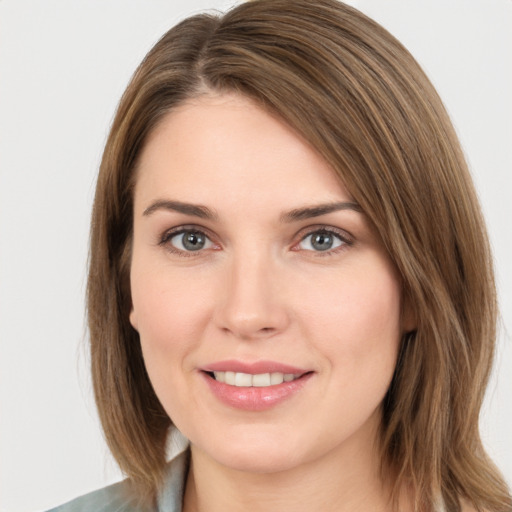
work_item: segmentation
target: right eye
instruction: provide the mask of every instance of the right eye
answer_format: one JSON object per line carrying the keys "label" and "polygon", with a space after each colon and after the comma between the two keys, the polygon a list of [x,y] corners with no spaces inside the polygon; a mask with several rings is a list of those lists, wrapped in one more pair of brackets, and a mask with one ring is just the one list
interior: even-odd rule
{"label": "right eye", "polygon": [[187,253],[200,251],[204,249],[209,249],[214,247],[213,243],[204,232],[194,229],[186,229],[176,232],[169,233],[161,242],[171,246],[171,250],[178,253],[180,252]]}

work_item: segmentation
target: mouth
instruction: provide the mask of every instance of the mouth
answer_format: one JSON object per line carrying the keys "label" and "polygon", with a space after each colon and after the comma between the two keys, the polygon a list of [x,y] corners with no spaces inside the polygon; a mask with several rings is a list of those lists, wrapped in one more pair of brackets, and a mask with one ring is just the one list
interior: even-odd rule
{"label": "mouth", "polygon": [[273,361],[262,361],[250,363],[232,360],[213,363],[199,369],[204,380],[213,395],[221,402],[231,408],[256,412],[270,409],[292,398],[301,394],[301,390],[306,387],[316,371],[304,369]]}
{"label": "mouth", "polygon": [[228,371],[212,371],[205,373],[211,378],[218,382],[237,387],[268,387],[277,386],[281,384],[294,381],[311,372],[307,372],[299,374],[278,372],[253,374],[240,372]]}

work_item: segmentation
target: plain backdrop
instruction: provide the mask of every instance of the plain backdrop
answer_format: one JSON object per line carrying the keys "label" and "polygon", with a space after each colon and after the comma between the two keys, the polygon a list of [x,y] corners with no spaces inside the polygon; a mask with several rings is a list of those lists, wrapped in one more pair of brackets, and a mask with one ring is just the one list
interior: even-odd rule
{"label": "plain backdrop", "polygon": [[[0,408],[0,512],[40,511],[121,478],[103,442],[92,398],[88,374],[87,337],[84,325],[84,295],[89,217],[96,174],[106,136],[119,97],[138,63],[156,40],[182,17],[210,8],[225,10],[236,0],[0,0]],[[384,25],[408,47],[431,77],[449,110],[469,161],[488,223],[495,255],[503,320],[497,363],[480,423],[487,448],[511,484],[512,480],[512,354],[510,333],[512,329],[512,177],[512,2],[508,0],[356,0],[349,2]]]}

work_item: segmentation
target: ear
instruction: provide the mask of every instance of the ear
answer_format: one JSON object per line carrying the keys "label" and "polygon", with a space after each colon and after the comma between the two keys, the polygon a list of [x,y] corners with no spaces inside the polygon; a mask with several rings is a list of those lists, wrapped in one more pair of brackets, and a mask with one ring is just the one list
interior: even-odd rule
{"label": "ear", "polygon": [[129,317],[129,319],[130,323],[135,330],[138,331],[138,321],[136,313],[134,309],[133,304],[130,310]]}

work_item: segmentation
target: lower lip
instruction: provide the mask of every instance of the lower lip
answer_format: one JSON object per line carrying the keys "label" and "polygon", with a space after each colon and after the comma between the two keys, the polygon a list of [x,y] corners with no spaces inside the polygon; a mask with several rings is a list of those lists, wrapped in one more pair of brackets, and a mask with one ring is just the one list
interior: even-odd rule
{"label": "lower lip", "polygon": [[309,380],[313,373],[306,374],[290,382],[284,382],[281,384],[264,387],[242,387],[234,386],[219,382],[202,371],[202,374],[213,394],[223,403],[234,408],[249,411],[261,411],[269,409],[291,398],[299,392]]}

